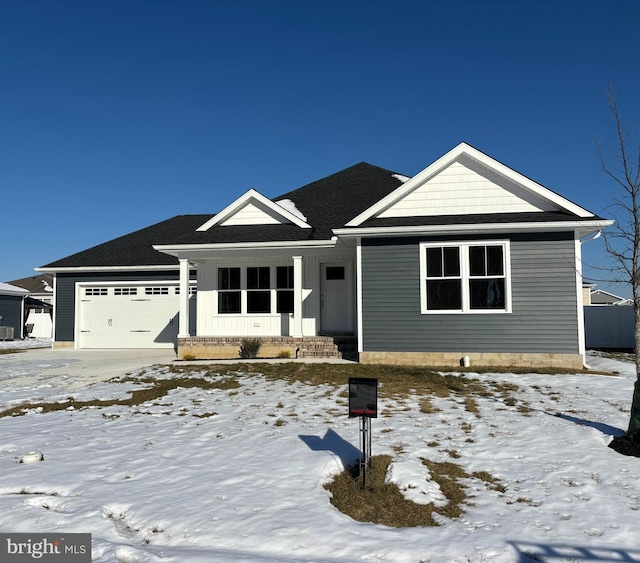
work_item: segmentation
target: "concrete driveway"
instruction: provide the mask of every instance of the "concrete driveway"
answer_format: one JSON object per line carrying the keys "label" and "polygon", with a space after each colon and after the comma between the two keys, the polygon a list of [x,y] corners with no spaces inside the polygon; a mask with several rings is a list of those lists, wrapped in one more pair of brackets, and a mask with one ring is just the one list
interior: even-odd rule
{"label": "concrete driveway", "polygon": [[0,384],[5,387],[19,387],[49,385],[61,386],[70,390],[82,387],[129,373],[137,369],[156,364],[168,364],[176,361],[176,355],[173,349],[66,350],[55,350],[48,348],[34,348],[15,353],[0,355]]}

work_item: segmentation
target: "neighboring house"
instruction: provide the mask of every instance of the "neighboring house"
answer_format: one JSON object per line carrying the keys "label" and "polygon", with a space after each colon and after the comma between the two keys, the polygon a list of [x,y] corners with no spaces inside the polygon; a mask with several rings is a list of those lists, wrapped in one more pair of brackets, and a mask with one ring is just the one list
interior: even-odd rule
{"label": "neighboring house", "polygon": [[603,290],[595,289],[590,292],[590,305],[604,305],[627,306],[634,304],[632,300],[618,296]]}
{"label": "neighboring house", "polygon": [[472,365],[536,365],[582,367],[585,353],[581,267],[581,242],[610,223],[471,147],[464,142],[411,178],[363,162],[271,200],[251,189],[214,216],[178,216],[39,268],[40,272],[55,275],[55,346],[75,348],[177,346],[178,357],[214,358],[237,357],[240,342],[247,337],[262,338],[264,354],[331,355],[335,338],[352,339],[361,362],[456,365],[467,355]]}
{"label": "neighboring house", "polygon": [[50,275],[40,274],[8,282],[15,286],[20,287],[28,291],[29,295],[25,301],[25,326],[28,328],[26,336],[42,338],[51,338],[53,326],[53,280]]}
{"label": "neighboring house", "polygon": [[585,330],[585,337],[586,347],[592,349],[616,349],[633,350],[635,346],[634,323],[634,311],[632,299],[624,298],[603,290],[595,289],[595,284],[591,284],[588,299],[584,302]]}
{"label": "neighboring house", "polygon": [[24,302],[27,296],[28,292],[20,287],[5,283],[0,283],[0,340],[5,340],[22,339],[24,335]]}

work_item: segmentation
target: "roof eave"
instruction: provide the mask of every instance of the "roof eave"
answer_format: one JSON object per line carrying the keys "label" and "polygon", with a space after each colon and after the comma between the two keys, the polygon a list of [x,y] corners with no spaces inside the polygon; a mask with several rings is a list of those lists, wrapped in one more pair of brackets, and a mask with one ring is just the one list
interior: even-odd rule
{"label": "roof eave", "polygon": [[36,271],[53,274],[62,273],[77,273],[100,272],[110,272],[155,271],[175,270],[179,269],[179,263],[174,264],[162,265],[142,265],[112,266],[93,266],[71,267],[44,267],[36,268]]}
{"label": "roof eave", "polygon": [[163,253],[182,258],[191,257],[218,252],[232,253],[237,251],[256,250],[262,251],[275,250],[285,250],[287,249],[296,250],[330,248],[335,248],[338,238],[333,236],[330,240],[294,241],[265,241],[261,242],[225,243],[191,244],[165,245],[154,245],[153,248],[158,251]]}
{"label": "roof eave", "polygon": [[574,231],[581,237],[600,231],[614,222],[609,220],[596,220],[590,221],[576,220],[573,221],[531,222],[491,223],[479,223],[459,225],[425,225],[390,227],[339,228],[333,231],[336,236],[347,238],[357,237],[398,236],[452,234],[469,234],[495,232],[516,232],[539,231],[545,232]]}

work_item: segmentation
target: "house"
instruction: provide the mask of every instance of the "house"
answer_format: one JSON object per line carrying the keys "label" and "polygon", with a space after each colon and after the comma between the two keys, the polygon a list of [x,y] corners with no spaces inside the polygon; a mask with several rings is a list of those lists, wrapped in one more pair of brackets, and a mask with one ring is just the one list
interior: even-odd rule
{"label": "house", "polygon": [[26,299],[28,292],[21,288],[5,283],[0,283],[0,340],[7,340],[22,339],[24,336],[24,300]]}
{"label": "house", "polygon": [[263,355],[336,356],[336,342],[351,341],[361,362],[457,366],[463,357],[474,365],[540,365],[582,368],[585,355],[580,245],[610,223],[463,142],[411,178],[363,162],[273,199],[251,189],[214,215],[179,216],[46,265],[38,270],[55,276],[55,347],[177,347],[178,357],[211,358],[237,357],[242,338],[257,337],[263,341]]}
{"label": "house", "polygon": [[633,306],[633,300],[621,297],[600,289],[595,289],[595,284],[590,284],[588,297],[584,303],[585,333],[585,344],[588,349],[631,350],[635,349],[635,312]]}
{"label": "house", "polygon": [[594,289],[590,292],[588,305],[603,305],[628,306],[633,305],[632,299],[624,298],[600,289]]}
{"label": "house", "polygon": [[51,277],[45,274],[35,275],[8,282],[12,285],[22,288],[28,291],[28,296],[25,301],[25,325],[28,330],[28,336],[42,338],[51,338],[53,325],[53,281]]}

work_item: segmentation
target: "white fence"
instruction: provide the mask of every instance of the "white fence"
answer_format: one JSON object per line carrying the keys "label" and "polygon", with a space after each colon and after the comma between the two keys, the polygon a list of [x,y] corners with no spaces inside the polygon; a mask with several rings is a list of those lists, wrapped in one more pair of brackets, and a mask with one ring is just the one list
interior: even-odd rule
{"label": "white fence", "polygon": [[608,348],[634,349],[634,308],[630,306],[584,306],[586,349]]}

